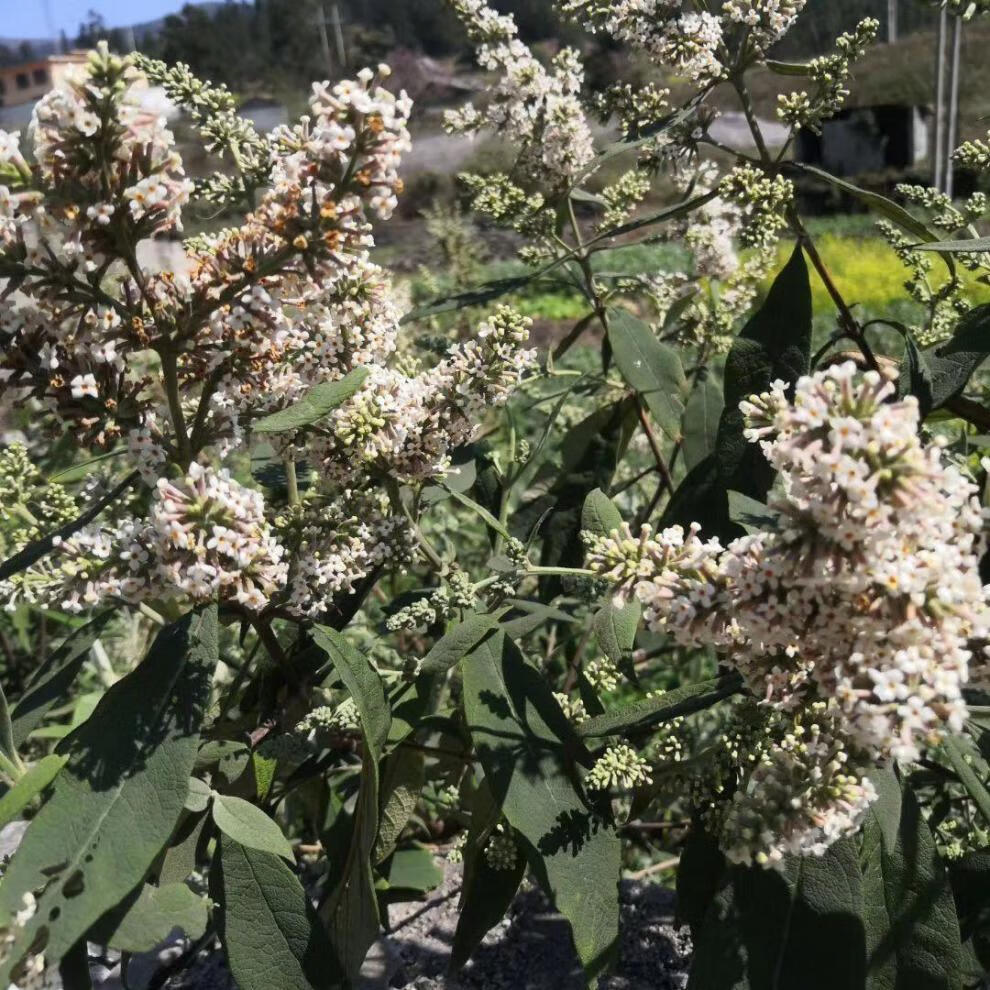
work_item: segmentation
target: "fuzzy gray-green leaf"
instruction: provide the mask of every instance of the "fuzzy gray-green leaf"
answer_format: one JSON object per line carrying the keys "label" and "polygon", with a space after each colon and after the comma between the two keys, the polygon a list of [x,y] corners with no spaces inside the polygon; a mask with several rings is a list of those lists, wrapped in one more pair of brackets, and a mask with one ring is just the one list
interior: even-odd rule
{"label": "fuzzy gray-green leaf", "polygon": [[29,921],[0,971],[0,983],[10,982],[10,971],[30,947],[42,926],[48,928],[47,954],[56,959],[65,954],[100,917],[127,897],[139,884],[170,837],[183,809],[217,657],[217,611],[212,607],[186,616],[159,633],[146,660],[108,691],[90,718],[61,744],[68,761],[58,777],[52,795],[31,824],[0,885],[0,915],[7,916],[20,908],[22,895],[46,885],[33,920]]}
{"label": "fuzzy gray-green leaf", "polygon": [[243,799],[232,795],[216,794],[213,799],[212,813],[214,822],[220,830],[243,846],[279,855],[290,861],[294,860],[292,849],[277,823],[258,807]]}
{"label": "fuzzy gray-green leaf", "polygon": [[560,911],[570,923],[577,951],[590,980],[607,967],[617,946],[620,842],[612,826],[584,803],[573,784],[572,755],[582,749],[545,680],[536,669],[528,665],[513,642],[501,631],[478,646],[464,666],[464,695],[468,725],[495,801],[524,842],[531,868]]}

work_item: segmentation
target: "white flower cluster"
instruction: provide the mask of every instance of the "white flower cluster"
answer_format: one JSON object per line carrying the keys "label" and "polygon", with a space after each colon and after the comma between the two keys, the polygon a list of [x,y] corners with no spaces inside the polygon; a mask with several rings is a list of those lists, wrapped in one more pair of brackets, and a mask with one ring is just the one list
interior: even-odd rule
{"label": "white flower cluster", "polygon": [[[915,761],[923,746],[937,743],[945,730],[959,731],[967,711],[962,695],[971,656],[970,641],[987,638],[987,596],[979,576],[983,520],[975,486],[945,458],[939,445],[926,446],[918,437],[919,412],[913,397],[894,402],[895,386],[873,371],[860,376],[851,362],[800,379],[791,402],[782,383],[740,405],[748,420],[747,439],[759,443],[783,482],[769,505],[779,518],[779,528],[739,538],[727,547],[676,527],[655,535],[646,527],[637,539],[627,530],[593,541],[590,566],[615,584],[621,596],[635,595],[644,604],[647,625],[689,646],[713,645],[726,651],[755,696],[782,712],[793,713],[822,702],[829,724],[820,731],[861,770],[857,786],[866,788],[864,768],[883,760]],[[823,814],[812,802],[804,807],[807,832],[795,827],[787,848],[822,849]],[[865,806],[858,798],[840,813]]]}
{"label": "white flower cluster", "polygon": [[[181,210],[188,201],[194,184],[184,176],[181,159],[174,148],[174,138],[162,117],[144,111],[137,96],[143,82],[134,67],[125,68],[122,80],[127,87],[123,96],[109,105],[105,98],[105,85],[117,82],[112,58],[104,44],[85,67],[66,74],[60,86],[51,91],[36,105],[30,129],[35,159],[44,181],[55,186],[68,178],[86,192],[86,218],[105,228],[117,225],[113,217],[125,208],[129,211],[138,237],[181,226]],[[75,220],[69,207],[63,216],[52,215],[49,221],[59,226]],[[92,150],[100,145],[113,147],[109,161],[102,161]]]}
{"label": "white flower cluster", "polygon": [[360,713],[353,698],[346,698],[336,706],[326,705],[315,708],[296,724],[295,731],[298,735],[337,733],[359,730],[361,725]]}
{"label": "white flower cluster", "polygon": [[274,593],[285,584],[287,573],[283,547],[278,543],[264,514],[264,502],[260,494],[235,482],[225,470],[216,471],[193,463],[182,482],[159,479],[147,521],[128,519],[109,533],[95,525],[58,545],[56,553],[66,579],[61,608],[74,613],[112,597],[136,604],[151,598],[183,596],[195,602],[219,598],[255,611],[264,607]]}
{"label": "white flower cluster", "polygon": [[723,46],[723,24],[719,17],[693,4],[682,4],[681,0],[617,0],[613,3],[602,0],[564,0],[560,11],[580,20],[589,32],[605,31],[618,41],[643,50],[660,63],[702,85],[721,79],[725,71],[719,55]]}
{"label": "white flower cluster", "polygon": [[[389,70],[363,70],[354,81],[315,84],[307,117],[264,138],[229,122],[230,95],[203,88],[183,69],[168,75],[169,86],[198,108],[196,122],[223,148],[251,148],[243,188],[255,190],[260,201],[240,226],[185,241],[183,259],[162,273],[142,265],[136,243],[177,224],[190,189],[164,123],[135,109],[144,80],[131,61],[102,50],[94,54],[67,87],[55,89],[36,107],[32,156],[22,156],[16,137],[0,133],[0,199],[0,264],[21,291],[0,293],[0,390],[15,403],[37,400],[50,426],[70,432],[82,446],[125,450],[146,483],[157,488],[150,514],[82,532],[61,548],[55,571],[45,562],[25,579],[26,594],[57,596],[53,578],[64,577],[66,605],[80,609],[108,596],[134,603],[155,595],[220,596],[254,610],[274,600],[297,615],[316,616],[382,566],[403,563],[410,555],[409,526],[385,496],[385,479],[421,483],[445,472],[453,448],[471,440],[490,407],[503,403],[535,359],[523,346],[529,324],[503,309],[433,367],[409,375],[394,367],[401,316],[388,275],[370,261],[371,221],[390,217],[402,188],[398,164],[410,145],[407,123],[412,103],[378,85]],[[244,454],[255,420],[300,401],[313,386],[334,383],[360,367],[370,372],[364,386],[313,431],[274,436],[277,454],[315,466],[304,501],[275,533],[259,496],[204,463]]]}
{"label": "white flower cluster", "polygon": [[500,73],[500,79],[490,92],[483,112],[472,105],[446,113],[446,127],[453,132],[474,134],[484,127],[493,127],[505,133],[522,148],[520,166],[527,174],[555,185],[569,185],[594,155],[592,135],[580,99],[584,73],[577,54],[573,49],[563,49],[548,68],[543,66],[528,47],[519,39],[515,22],[510,16],[499,15],[481,0],[452,0],[454,9],[467,27],[471,40],[478,44],[477,60],[484,69]]}
{"label": "white flower cluster", "polygon": [[519,349],[528,337],[529,321],[503,305],[479,327],[476,339],[454,346],[448,357],[430,371],[412,378],[395,369],[377,367],[353,399],[332,412],[332,429],[327,437],[315,437],[310,449],[325,477],[352,477],[360,468],[373,472],[385,472],[409,482],[439,475],[448,467],[450,450],[472,439],[484,410],[502,405],[535,361],[535,351]]}
{"label": "white flower cluster", "polygon": [[380,567],[401,565],[411,560],[414,543],[407,521],[390,513],[387,495],[382,492],[343,489],[325,504],[322,500],[306,501],[301,519],[288,521],[283,541],[292,551],[288,596],[289,607],[294,613],[315,618],[325,614],[338,594],[353,592],[361,581]]}
{"label": "white flower cluster", "polygon": [[727,809],[722,828],[727,841],[727,856],[731,861],[778,867],[788,855],[822,855],[834,842],[856,830],[877,793],[863,766],[851,765],[849,750],[841,737],[834,736],[834,724],[824,713],[825,704],[817,704],[796,716],[789,729],[760,755],[743,788],[737,791]]}
{"label": "white flower cluster", "polygon": [[760,53],[765,52],[786,34],[806,5],[807,0],[726,0],[722,8],[722,14],[725,19],[747,29],[749,43],[755,46]]}
{"label": "white flower cluster", "polygon": [[[720,80],[738,60],[747,65],[758,59],[790,29],[807,0],[727,0],[722,5],[689,3],[675,0],[565,0],[560,6],[563,13],[579,19],[590,32],[605,31],[618,41],[643,50],[659,63],[703,86]],[[736,39],[746,47],[735,56],[730,50]]]}

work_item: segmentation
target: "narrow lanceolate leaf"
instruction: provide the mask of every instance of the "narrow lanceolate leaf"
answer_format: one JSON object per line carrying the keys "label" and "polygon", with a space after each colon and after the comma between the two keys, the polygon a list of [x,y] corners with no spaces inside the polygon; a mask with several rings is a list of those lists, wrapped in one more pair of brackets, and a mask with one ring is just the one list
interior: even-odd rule
{"label": "narrow lanceolate leaf", "polygon": [[772,483],[773,472],[758,446],[747,441],[744,436],[744,418],[738,404],[752,395],[767,391],[776,379],[792,384],[809,369],[812,331],[812,298],[809,274],[803,251],[799,244],[788,263],[776,279],[762,307],[752,318],[734,342],[726,362],[725,377],[725,407],[718,430],[717,457],[721,481],[724,486],[763,502]]}
{"label": "narrow lanceolate leaf", "polygon": [[0,688],[0,752],[11,761],[17,761],[17,748],[14,739],[10,713],[6,696],[1,685]]}
{"label": "narrow lanceolate leaf", "polygon": [[207,900],[182,883],[170,883],[159,887],[145,885],[119,918],[113,918],[113,930],[105,932],[101,921],[100,942],[118,951],[134,953],[149,952],[168,938],[177,927],[191,940],[199,938],[205,930],[208,918]]}
{"label": "narrow lanceolate leaf", "polygon": [[361,784],[352,824],[350,843],[339,881],[320,911],[320,916],[325,924],[334,950],[344,972],[351,981],[355,979],[371,946],[378,937],[380,930],[380,919],[371,863],[378,831],[379,780],[377,763],[366,744],[361,776]]}
{"label": "narrow lanceolate leaf", "polygon": [[985,237],[944,241],[934,241],[917,245],[917,249],[939,253],[953,254],[958,253],[981,253],[990,251],[990,238]]}
{"label": "narrow lanceolate leaf", "polygon": [[254,425],[254,432],[265,433],[291,432],[315,424],[354,395],[363,385],[369,374],[368,368],[358,367],[336,382],[321,383],[310,388],[300,400],[287,408],[263,418]]}
{"label": "narrow lanceolate leaf", "polygon": [[109,910],[126,898],[142,881],[150,866],[168,841],[183,810],[198,746],[200,728],[217,659],[217,611],[215,606],[186,616],[159,633],[148,656],[135,670],[110,688],[90,718],[61,744],[68,761],[57,778],[53,794],[28,829],[0,887],[0,916],[8,917],[19,908],[24,894],[43,888],[34,918],[28,922],[0,970],[0,986],[10,982],[10,971],[31,947],[43,926],[48,932],[46,955],[60,959]]}
{"label": "narrow lanceolate leaf", "polygon": [[867,990],[955,990],[960,984],[961,965],[961,938],[955,904],[930,830],[911,789],[901,786],[892,772],[881,772],[872,777],[880,798],[870,809],[863,829],[861,857],[868,973]]}
{"label": "narrow lanceolate leaf", "polygon": [[44,791],[52,782],[65,763],[67,758],[56,754],[51,754],[32,766],[0,800],[0,829],[20,814],[32,800]]}
{"label": "narrow lanceolate leaf", "polygon": [[390,717],[381,678],[372,666],[368,658],[359,653],[342,634],[329,627],[316,626],[313,633],[316,644],[327,653],[338,675],[351,695],[361,716],[362,730],[376,762],[381,758],[383,745],[388,737]]}
{"label": "narrow lanceolate leaf", "polygon": [[703,710],[726,698],[742,691],[742,679],[738,674],[732,673],[693,685],[688,685],[666,693],[658,697],[632,704],[581,723],[576,730],[581,738],[596,738],[642,731],[679,717]]}
{"label": "narrow lanceolate leaf", "polygon": [[397,841],[413,814],[425,783],[425,757],[422,751],[406,747],[399,747],[385,760],[381,788],[381,812],[378,834],[372,856],[372,861],[377,864],[383,861],[394,851]]}
{"label": "narrow lanceolate leaf", "polygon": [[242,846],[282,856],[290,861],[294,861],[293,850],[278,825],[261,809],[245,800],[231,795],[216,794],[213,799],[212,815],[215,823],[219,829]]}
{"label": "narrow lanceolate leaf", "polygon": [[329,656],[338,674],[353,698],[360,714],[364,748],[360,790],[355,808],[349,847],[340,877],[320,911],[336,954],[347,977],[353,980],[359,971],[369,948],[379,935],[380,923],[371,862],[379,829],[379,765],[385,743],[388,738],[391,720],[381,679],[368,660],[355,650],[341,634],[327,627],[317,626],[314,630],[315,641]]}
{"label": "narrow lanceolate leaf", "polygon": [[668,438],[674,441],[679,440],[687,383],[679,355],[674,349],[660,342],[649,325],[625,309],[609,309],[609,322],[608,337],[616,364],[627,383],[642,396],[656,424]]}
{"label": "narrow lanceolate leaf", "polygon": [[510,824],[522,838],[532,871],[570,924],[578,954],[590,979],[606,968],[617,945],[620,843],[613,827],[585,804],[573,784],[572,754],[581,748],[543,676],[526,662],[515,644],[502,632],[486,639],[464,664],[464,697],[468,725],[494,798]]}
{"label": "narrow lanceolate leaf", "polygon": [[[906,232],[917,238],[923,244],[934,244],[938,242],[938,237],[919,220],[897,203],[878,193],[863,189],[811,165],[795,165],[799,170],[813,176],[854,197],[871,210],[886,218]],[[947,262],[951,267],[951,258]]]}
{"label": "narrow lanceolate leaf", "polygon": [[240,990],[324,990],[339,984],[339,967],[308,896],[294,873],[279,856],[242,846],[225,835],[220,837],[220,856],[215,858],[211,881],[211,894],[220,907],[215,913],[219,932],[232,974]]}
{"label": "narrow lanceolate leaf", "polygon": [[623,520],[621,514],[613,501],[600,489],[595,489],[586,496],[582,513],[581,523],[583,531],[599,537],[606,537],[612,532],[620,528]]}
{"label": "narrow lanceolate leaf", "polygon": [[16,745],[20,746],[51,708],[67,699],[69,690],[80,670],[93,644],[99,637],[113,613],[107,611],[76,630],[55,649],[33,676],[24,693],[13,707],[11,716],[13,737]]}
{"label": "narrow lanceolate leaf", "polygon": [[486,845],[501,816],[501,809],[491,793],[487,781],[482,781],[472,800],[470,826],[463,854],[463,883],[458,921],[451,954],[450,969],[455,972],[465,965],[488,932],[503,919],[510,907],[525,873],[526,860],[524,856],[518,855],[512,869],[494,869],[484,854]]}
{"label": "narrow lanceolate leaf", "polygon": [[684,461],[689,470],[695,467],[716,450],[719,423],[724,409],[724,399],[722,389],[717,383],[707,377],[698,383],[691,393],[684,412],[682,428]]}

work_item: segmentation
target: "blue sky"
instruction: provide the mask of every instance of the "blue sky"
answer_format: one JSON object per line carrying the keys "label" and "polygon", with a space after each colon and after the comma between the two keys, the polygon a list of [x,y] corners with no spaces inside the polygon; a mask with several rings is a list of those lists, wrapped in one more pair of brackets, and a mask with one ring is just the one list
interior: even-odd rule
{"label": "blue sky", "polygon": [[102,15],[109,26],[116,26],[147,21],[180,10],[185,0],[0,0],[0,36],[45,38],[62,28],[72,36],[91,8]]}

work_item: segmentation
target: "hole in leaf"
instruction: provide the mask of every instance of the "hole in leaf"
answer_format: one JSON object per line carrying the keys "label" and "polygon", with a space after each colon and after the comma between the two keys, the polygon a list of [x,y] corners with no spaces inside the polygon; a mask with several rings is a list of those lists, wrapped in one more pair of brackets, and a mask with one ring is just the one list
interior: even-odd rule
{"label": "hole in leaf", "polygon": [[63,895],[69,898],[77,896],[82,893],[85,887],[84,876],[82,870],[77,870],[65,881],[62,890]]}

